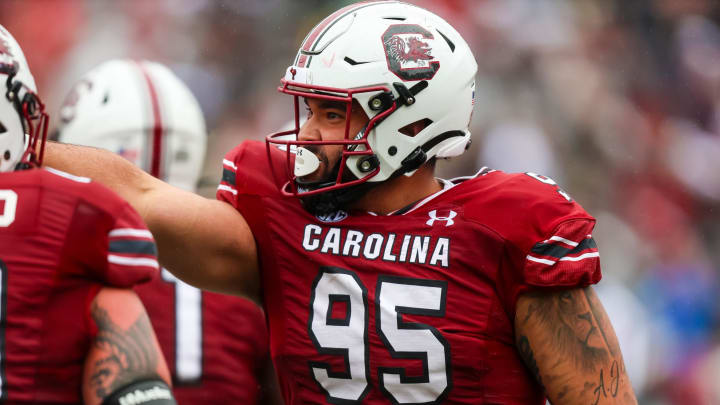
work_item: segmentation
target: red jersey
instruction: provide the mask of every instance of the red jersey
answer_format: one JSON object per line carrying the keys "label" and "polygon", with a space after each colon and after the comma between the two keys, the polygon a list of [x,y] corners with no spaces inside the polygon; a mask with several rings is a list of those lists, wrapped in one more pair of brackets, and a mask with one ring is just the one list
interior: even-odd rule
{"label": "red jersey", "polygon": [[268,354],[267,331],[264,314],[258,306],[248,300],[237,297],[202,291],[177,279],[164,268],[151,282],[135,288],[145,306],[173,378],[173,390],[177,404],[221,404],[231,400],[238,404],[256,404],[259,397],[259,384],[257,376]]}
{"label": "red jersey", "polygon": [[38,403],[77,404],[82,402],[81,389],[84,360],[97,331],[90,315],[90,305],[102,285],[126,287],[149,280],[158,267],[154,241],[138,215],[128,204],[106,188],[89,180],[50,169],[35,169],[20,172],[0,173],[0,271],[2,276],[0,310],[2,325],[0,329],[0,390],[3,403]]}
{"label": "red jersey", "polygon": [[[510,174],[485,169],[475,176],[446,182],[443,190],[393,215],[343,211],[317,218],[304,210],[298,199],[281,195],[271,174],[264,143],[246,141],[227,155],[217,197],[237,208],[251,227],[259,249],[265,307],[269,321],[272,355],[286,402],[292,404],[338,402],[380,404],[399,403],[544,404],[543,391],[522,363],[514,343],[514,319],[517,297],[532,289],[583,287],[600,281],[599,255],[591,236],[594,220],[549,178],[531,174]],[[285,169],[285,152],[272,149],[274,171]]]}

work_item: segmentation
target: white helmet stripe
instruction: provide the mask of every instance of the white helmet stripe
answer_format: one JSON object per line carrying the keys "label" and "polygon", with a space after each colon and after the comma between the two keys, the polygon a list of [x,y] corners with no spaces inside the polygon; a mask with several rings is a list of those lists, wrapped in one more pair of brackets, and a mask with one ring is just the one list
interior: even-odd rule
{"label": "white helmet stripe", "polygon": [[309,67],[311,62],[312,56],[303,54],[302,51],[312,51],[316,50],[317,45],[329,29],[338,21],[349,14],[363,8],[379,4],[388,3],[386,2],[371,1],[367,2],[364,2],[352,4],[338,10],[319,23],[306,37],[294,64],[299,67]]}

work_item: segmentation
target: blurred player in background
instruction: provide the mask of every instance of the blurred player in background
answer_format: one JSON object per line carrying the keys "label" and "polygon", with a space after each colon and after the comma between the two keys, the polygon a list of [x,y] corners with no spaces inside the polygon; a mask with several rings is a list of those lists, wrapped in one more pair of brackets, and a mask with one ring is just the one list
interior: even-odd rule
{"label": "blurred player in background", "polygon": [[130,288],[158,273],[155,244],[151,234],[131,206],[104,187],[87,179],[50,169],[40,169],[48,119],[21,49],[10,33],[0,26],[0,291],[0,403],[123,404],[142,399],[144,404],[175,404],[170,388],[170,375],[142,303]]}
{"label": "blurred player in background", "polygon": [[[57,135],[61,141],[103,148],[115,152],[151,174],[187,191],[194,192],[203,163],[206,146],[206,130],[202,111],[189,89],[166,67],[158,63],[144,61],[112,60],[98,66],[86,74],[69,93],[60,113],[61,123]],[[266,325],[263,311],[249,300],[200,290],[177,279],[164,268],[160,276],[136,289],[146,307],[173,376],[175,395],[179,404],[223,403],[232,397],[233,403],[252,404],[260,401],[273,402],[275,380],[269,360]]]}

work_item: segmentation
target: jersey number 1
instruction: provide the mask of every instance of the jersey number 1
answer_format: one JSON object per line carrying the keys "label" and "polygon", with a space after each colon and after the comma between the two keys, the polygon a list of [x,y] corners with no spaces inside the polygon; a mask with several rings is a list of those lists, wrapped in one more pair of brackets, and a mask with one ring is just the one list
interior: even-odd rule
{"label": "jersey number 1", "polygon": [[[407,322],[402,318],[404,314],[438,317],[445,316],[447,283],[442,281],[386,276],[379,276],[376,288],[375,307],[375,318],[376,332],[394,359],[421,359],[423,366],[423,376],[407,376],[405,369],[397,367],[377,369],[380,389],[395,403],[422,404],[440,403],[450,388],[450,347],[445,338],[432,326],[416,322]],[[322,267],[319,275],[315,280],[312,292],[309,325],[310,336],[319,353],[343,356],[345,365],[343,372],[333,371],[328,363],[310,362],[311,374],[326,393],[328,400],[335,403],[361,401],[370,390],[370,377],[368,331],[369,320],[367,290],[355,273],[336,267]],[[333,317],[333,308],[340,304],[344,309],[344,317]]]}
{"label": "jersey number 1", "polygon": [[164,281],[175,284],[175,367],[174,374],[177,382],[181,384],[186,383],[196,383],[202,376],[202,291],[187,284],[178,279],[167,270],[162,268],[162,277]]}

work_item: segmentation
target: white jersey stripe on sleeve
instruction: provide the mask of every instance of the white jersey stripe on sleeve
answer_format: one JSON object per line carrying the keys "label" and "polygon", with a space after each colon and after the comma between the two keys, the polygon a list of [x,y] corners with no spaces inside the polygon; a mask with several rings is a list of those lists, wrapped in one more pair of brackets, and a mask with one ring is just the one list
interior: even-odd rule
{"label": "white jersey stripe on sleeve", "polygon": [[127,266],[150,267],[157,269],[159,269],[159,265],[156,259],[147,258],[127,257],[109,254],[107,257],[109,263]]}
{"label": "white jersey stripe on sleeve", "polygon": [[554,241],[558,241],[566,244],[570,246],[575,247],[579,244],[578,243],[561,237],[559,236],[553,236],[543,242]]}
{"label": "white jersey stripe on sleeve", "polygon": [[[588,258],[599,257],[599,252],[590,252],[574,257],[564,257],[559,259],[558,261],[580,261]],[[552,265],[556,263],[556,261],[534,257],[527,254],[526,259],[531,261],[541,263],[541,264]]]}
{"label": "white jersey stripe on sleeve", "polygon": [[222,184],[218,186],[218,190],[225,191],[227,191],[233,194],[233,195],[237,195],[237,190],[227,185]]}
{"label": "white jersey stripe on sleeve", "polygon": [[558,260],[563,261],[578,261],[593,257],[599,257],[599,252],[589,252],[576,257],[564,257]]}
{"label": "white jersey stripe on sleeve", "polygon": [[109,232],[108,237],[142,237],[152,239],[153,237],[152,233],[148,230],[144,229],[124,228],[116,228]]}
{"label": "white jersey stripe on sleeve", "polygon": [[51,167],[44,167],[45,170],[58,176],[66,178],[77,182],[84,183],[90,183],[91,179],[87,177],[78,176],[74,175],[55,169]]}
{"label": "white jersey stripe on sleeve", "polygon": [[556,263],[556,261],[539,258],[538,258],[528,255],[526,258],[531,261],[549,265],[552,265]]}
{"label": "white jersey stripe on sleeve", "polygon": [[223,164],[233,169],[233,170],[237,171],[237,167],[236,166],[232,161],[225,159],[223,159]]}

